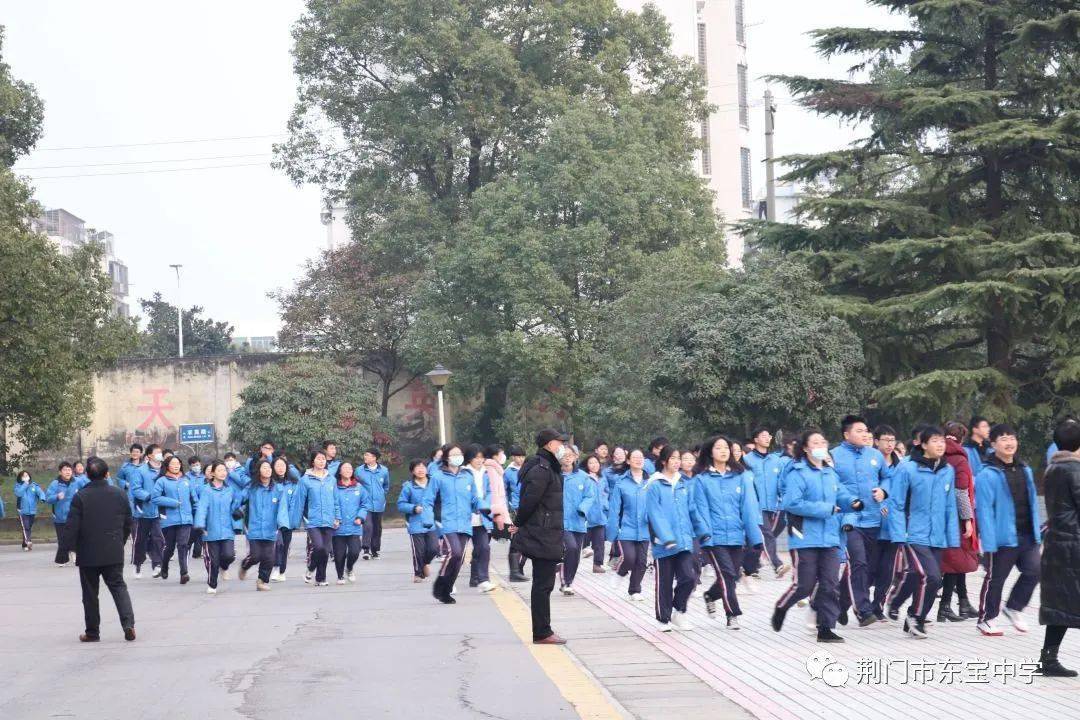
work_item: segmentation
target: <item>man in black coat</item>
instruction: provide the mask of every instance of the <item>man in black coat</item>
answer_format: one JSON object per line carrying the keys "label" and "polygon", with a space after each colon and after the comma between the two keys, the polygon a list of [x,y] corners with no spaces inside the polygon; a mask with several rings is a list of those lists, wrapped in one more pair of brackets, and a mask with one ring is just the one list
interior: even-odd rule
{"label": "man in black coat", "polygon": [[99,581],[103,579],[114,600],[126,640],[135,641],[134,616],[131,602],[123,576],[125,542],[131,534],[133,521],[130,505],[124,491],[107,484],[108,466],[101,458],[91,456],[86,463],[86,473],[90,482],[73,499],[65,530],[64,543],[67,549],[76,551],[76,563],[79,568],[85,619],[85,633],[79,636],[82,642],[97,642],[100,638],[100,618],[98,597]]}
{"label": "man in black coat", "polygon": [[1080,451],[1080,423],[1066,421],[1059,424],[1053,436],[1059,450],[1051,458],[1044,480],[1047,515],[1047,529],[1043,536],[1043,549],[1041,561],[1041,591],[1039,615],[1040,623],[1047,626],[1039,671],[1045,676],[1076,677],[1078,672],[1063,667],[1058,659],[1059,647],[1068,628],[1080,628],[1080,568],[1075,560],[1080,554]]}
{"label": "man in black coat", "polygon": [[537,454],[526,460],[519,473],[520,501],[515,517],[511,549],[532,561],[533,571],[531,594],[531,609],[534,644],[566,644],[564,640],[554,633],[550,624],[550,596],[555,584],[556,569],[563,558],[563,484],[559,460],[565,451],[563,445],[567,438],[556,430],[544,429],[536,436]]}

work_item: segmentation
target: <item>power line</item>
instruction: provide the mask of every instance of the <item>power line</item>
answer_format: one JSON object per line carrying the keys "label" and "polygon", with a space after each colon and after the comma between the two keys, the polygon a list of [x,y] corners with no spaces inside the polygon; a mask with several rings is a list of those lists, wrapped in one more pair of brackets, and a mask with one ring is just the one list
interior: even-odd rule
{"label": "power line", "polygon": [[109,176],[150,174],[209,170],[244,167],[269,167],[267,163],[243,163],[239,164],[232,164],[185,168],[156,169],[146,170],[81,174],[40,176],[36,177],[31,176],[31,180],[44,180],[70,178],[77,178]]}
{"label": "power line", "polygon": [[43,166],[36,166],[17,168],[18,171],[31,170],[56,169],[87,168],[164,163],[230,159],[237,159],[259,157],[271,157],[272,153],[253,153],[247,154],[212,156],[134,161],[78,164]]}
{"label": "power line", "polygon": [[35,148],[34,152],[107,149],[133,147],[214,142],[285,137],[284,132],[275,134],[242,136],[190,139],[166,140],[149,142],[99,145]]}

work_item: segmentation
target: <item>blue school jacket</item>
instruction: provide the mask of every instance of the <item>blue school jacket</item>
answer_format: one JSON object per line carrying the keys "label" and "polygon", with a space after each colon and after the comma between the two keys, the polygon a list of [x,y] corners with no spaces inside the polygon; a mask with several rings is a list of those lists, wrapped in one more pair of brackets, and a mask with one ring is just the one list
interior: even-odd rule
{"label": "blue school jacket", "polygon": [[640,483],[634,481],[633,476],[629,472],[619,476],[609,499],[608,525],[605,536],[612,542],[619,540],[628,541],[644,541],[650,539],[646,516],[645,489],[648,481],[644,474]]}
{"label": "blue school jacket", "polygon": [[692,498],[690,489],[680,476],[672,484],[659,472],[650,477],[645,490],[646,520],[653,543],[652,548],[654,558],[660,559],[694,549],[694,538],[701,538],[703,542],[707,542],[710,530]]}
{"label": "blue school jacket", "polygon": [[761,516],[754,487],[756,478],[752,472],[739,473],[731,471],[723,473],[709,470],[695,475],[693,485],[694,499],[709,528],[709,540],[702,544],[709,546],[752,546],[762,543]]}
{"label": "blue school jacket", "polygon": [[195,515],[193,528],[204,529],[203,540],[207,542],[234,539],[232,512],[239,507],[241,498],[227,482],[220,487],[216,487],[212,484],[206,484],[199,494]]}
{"label": "blue school jacket", "polygon": [[328,527],[333,528],[335,519],[340,520],[337,510],[335,491],[336,479],[328,474],[321,479],[312,474],[313,470],[309,469],[301,479],[297,487],[298,497],[297,501],[303,510],[303,514],[308,528]]}
{"label": "blue school jacket", "polygon": [[154,468],[148,462],[135,466],[137,470],[130,479],[131,484],[129,490],[132,501],[133,514],[136,519],[153,519],[159,517],[159,510],[152,500],[153,493],[156,481],[160,474],[160,467]]}
{"label": "blue school jacket", "polygon": [[564,530],[574,532],[586,533],[588,525],[587,515],[596,500],[595,489],[595,484],[590,476],[582,470],[575,470],[569,473],[563,472],[563,512]]}
{"label": "blue school jacket", "polygon": [[[621,470],[617,469],[613,466],[608,466],[602,469],[601,474],[607,485],[609,496],[613,490],[619,478],[628,472],[628,468],[624,465]],[[646,473],[645,478],[649,477]]]}
{"label": "blue school jacket", "polygon": [[36,515],[38,502],[46,500],[45,492],[37,482],[31,480],[29,483],[16,482],[14,489],[18,514],[32,516]]}
{"label": "blue school jacket", "polygon": [[[984,552],[995,552],[1001,547],[1018,547],[1018,539],[1015,520],[1015,505],[1004,473],[995,463],[986,463],[975,479],[976,498],[975,509],[980,544]],[[1026,483],[1032,518],[1033,536],[1036,543],[1041,543],[1041,524],[1037,494],[1030,467],[1021,462],[1026,478]]]}
{"label": "blue school jacket", "polygon": [[[790,533],[789,546],[794,549],[809,548],[840,547],[840,542],[842,515],[845,510],[851,512],[851,504],[856,498],[844,485],[833,468],[826,465],[819,469],[804,460],[798,460],[791,463],[785,478],[785,497],[781,508],[789,513],[789,526],[801,532],[802,538],[794,532]],[[839,506],[842,512],[834,511]]]}
{"label": "blue school jacket", "polygon": [[[424,504],[424,496],[431,482],[430,478],[425,486],[421,487],[412,479],[407,480],[403,483],[397,503],[397,509],[407,520],[407,530],[410,535],[427,533],[434,528],[434,512]],[[416,507],[421,507],[421,513],[415,513]]]}
{"label": "blue school jacket", "polygon": [[192,525],[194,521],[194,511],[196,502],[193,502],[194,486],[186,475],[176,479],[172,479],[166,476],[162,476],[157,479],[150,499],[164,515],[160,527],[164,528],[181,525]]}
{"label": "blue school jacket", "polygon": [[520,500],[520,484],[519,477],[520,467],[512,464],[504,470],[504,476],[503,476],[508,506],[512,512],[516,512],[518,508]]}
{"label": "blue school jacket", "polygon": [[282,503],[285,509],[284,521],[278,527],[289,529],[298,529],[301,523],[303,507],[300,502],[299,485],[299,476],[293,481],[291,473],[289,479],[278,483],[282,490]]}
{"label": "blue school jacket", "polygon": [[472,533],[472,514],[481,510],[481,499],[477,497],[472,471],[461,468],[456,474],[440,468],[429,480],[424,496],[425,510],[433,513],[434,505],[437,498],[441,501],[441,533]]}
{"label": "blue school jacket", "polygon": [[357,468],[355,473],[359,481],[368,491],[370,498],[370,504],[372,512],[384,512],[386,508],[386,498],[390,488],[390,477],[388,469],[379,463],[374,470],[363,464]]}
{"label": "blue school jacket", "polygon": [[[485,510],[490,511],[491,505],[491,496],[490,477],[485,470],[480,477],[480,487],[482,496],[478,496],[478,508],[480,512],[480,522],[489,532],[494,528],[494,524],[489,512],[481,512]],[[473,491],[476,495],[476,478],[473,474]],[[469,470],[470,474],[473,471]],[[462,469],[467,470],[468,468]]]}
{"label": "blue school jacket", "polygon": [[249,541],[271,541],[276,539],[278,527],[288,524],[288,506],[283,500],[284,490],[281,485],[273,482],[263,487],[261,482],[254,482],[239,493],[239,504],[245,508],[246,534]]}
{"label": "blue school jacket", "polygon": [[606,480],[601,477],[594,478],[586,473],[592,482],[594,491],[594,501],[586,513],[587,525],[589,529],[596,527],[606,527],[607,523],[610,498]]}
{"label": "blue school jacket", "polygon": [[743,456],[743,462],[753,474],[754,484],[758,502],[761,510],[773,512],[778,511],[780,504],[780,475],[790,459],[781,452],[774,452],[763,455],[755,450]]}
{"label": "blue school jacket", "polygon": [[[45,501],[52,505],[54,523],[61,524],[66,522],[70,509],[71,503],[78,489],[73,479],[65,484],[58,476],[47,488]],[[63,500],[58,497],[61,492],[64,496]]]}
{"label": "blue school jacket", "polygon": [[357,481],[348,486],[335,485],[335,498],[340,524],[333,534],[337,536],[355,536],[364,534],[362,525],[357,525],[354,520],[359,519],[362,523],[367,517],[371,503],[370,496],[367,489]]}
{"label": "blue school jacket", "polygon": [[889,475],[884,457],[876,448],[855,446],[845,441],[831,451],[836,474],[849,493],[862,501],[864,506],[857,514],[853,526],[864,528],[878,527],[882,524],[881,504],[872,497],[873,488],[880,488],[889,493],[888,483]]}
{"label": "blue school jacket", "polygon": [[892,493],[886,502],[888,510],[887,521],[891,542],[901,542],[938,548],[959,547],[959,528],[955,489],[955,476],[953,468],[942,457],[935,466],[931,461],[920,458],[899,465],[893,475],[891,489]]}
{"label": "blue school jacket", "polygon": [[131,487],[135,482],[141,469],[146,463],[145,461],[138,464],[131,463],[130,460],[124,462],[117,473],[118,485],[120,488],[130,492]]}

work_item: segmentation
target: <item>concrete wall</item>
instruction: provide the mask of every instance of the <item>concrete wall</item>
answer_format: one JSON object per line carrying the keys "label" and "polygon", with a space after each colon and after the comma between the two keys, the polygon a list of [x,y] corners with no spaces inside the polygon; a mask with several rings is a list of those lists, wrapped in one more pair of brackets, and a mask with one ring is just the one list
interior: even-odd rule
{"label": "concrete wall", "polygon": [[[201,454],[217,456],[229,450],[248,451],[252,448],[234,448],[228,441],[228,418],[241,403],[239,395],[249,382],[252,374],[267,365],[284,361],[288,354],[244,354],[202,358],[177,358],[154,360],[128,360],[94,378],[94,410],[90,427],[64,447],[40,455],[33,467],[54,466],[59,460],[95,454],[111,461],[126,455],[131,442],[156,443],[179,449],[177,437],[179,424],[211,423],[215,425],[217,443],[200,447]],[[422,377],[391,399],[389,415],[397,435],[399,448],[405,457],[427,452],[436,442],[437,424],[434,391]]]}

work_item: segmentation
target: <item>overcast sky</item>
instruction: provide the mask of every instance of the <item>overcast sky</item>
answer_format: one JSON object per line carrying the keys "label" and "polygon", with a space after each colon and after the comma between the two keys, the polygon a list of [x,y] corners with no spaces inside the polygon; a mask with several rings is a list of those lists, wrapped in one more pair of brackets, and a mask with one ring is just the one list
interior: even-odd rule
{"label": "overcast sky", "polygon": [[[279,323],[276,304],[265,296],[269,290],[291,286],[305,261],[325,248],[318,187],[297,188],[269,166],[271,144],[281,139],[296,91],[290,60],[290,27],[303,10],[302,0],[192,0],[179,4],[120,1],[36,0],[7,4],[0,20],[6,27],[4,55],[17,77],[33,83],[46,104],[45,133],[37,150],[18,164],[20,172],[34,177],[38,200],[47,207],[63,207],[95,226],[115,233],[117,254],[129,266],[133,312],[138,299],[159,291],[175,303],[177,290],[169,263],[183,263],[183,302],[203,305],[211,317],[233,323],[239,336],[276,334]],[[772,73],[841,74],[847,63],[828,64],[815,57],[804,33],[818,26],[899,24],[899,20],[858,0],[747,0],[749,67],[753,78]],[[777,154],[825,150],[850,141],[856,134],[834,122],[813,118],[780,99],[776,142]],[[755,161],[763,157],[760,107],[754,107]],[[759,99],[765,85],[756,80],[751,95]],[[754,188],[764,182],[759,166]]]}

